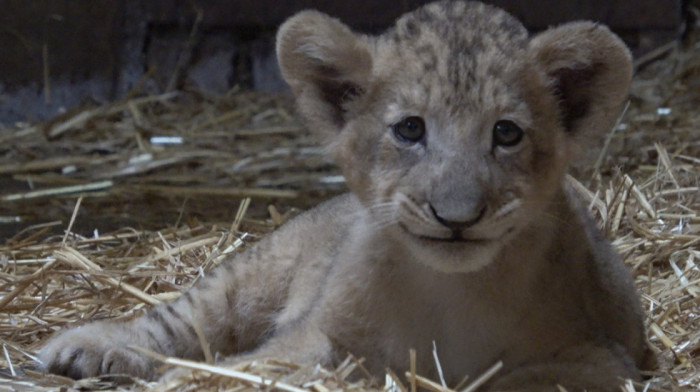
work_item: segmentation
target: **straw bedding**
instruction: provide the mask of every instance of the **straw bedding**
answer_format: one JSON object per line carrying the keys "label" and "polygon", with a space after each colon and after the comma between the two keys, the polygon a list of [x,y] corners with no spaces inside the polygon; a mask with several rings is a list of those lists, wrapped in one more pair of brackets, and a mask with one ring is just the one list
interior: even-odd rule
{"label": "straw bedding", "polygon": [[[230,254],[241,251],[301,210],[343,190],[342,176],[321,155],[312,135],[297,121],[290,96],[233,91],[222,97],[191,91],[126,99],[112,104],[82,108],[41,124],[22,124],[0,131],[0,230],[5,236],[0,248],[0,390],[49,390],[102,389],[179,391],[210,390],[309,389],[319,392],[341,389],[377,391],[388,387],[405,392],[419,387],[442,391],[448,388],[412,373],[408,346],[406,367],[407,379],[389,371],[386,381],[371,382],[363,376],[362,360],[350,356],[337,370],[275,362],[250,363],[233,370],[161,357],[166,365],[205,368],[192,380],[175,380],[168,384],[132,380],[120,385],[107,378],[75,381],[32,371],[34,352],[54,331],[95,319],[129,319],[152,304],[173,299]],[[593,158],[593,169],[576,169],[573,182],[590,205],[591,211],[634,274],[646,310],[649,339],[659,358],[658,369],[648,373],[643,385],[627,385],[628,390],[691,391],[700,384],[700,148],[700,44],[693,42],[673,47],[661,60],[645,63],[634,80],[630,105],[621,121],[605,141],[605,153]],[[456,390],[472,390],[480,383],[476,374]]]}

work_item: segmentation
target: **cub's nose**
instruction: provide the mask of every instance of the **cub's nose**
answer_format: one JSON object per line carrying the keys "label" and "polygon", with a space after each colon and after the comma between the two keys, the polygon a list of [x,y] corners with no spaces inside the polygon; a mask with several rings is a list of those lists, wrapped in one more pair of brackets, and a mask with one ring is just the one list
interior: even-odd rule
{"label": "cub's nose", "polygon": [[463,215],[456,219],[448,214],[440,214],[431,203],[430,208],[434,216],[439,223],[453,231],[465,229],[472,226],[481,220],[484,216],[486,212],[486,205],[482,204],[477,207],[478,208],[473,209],[474,213],[467,216]]}

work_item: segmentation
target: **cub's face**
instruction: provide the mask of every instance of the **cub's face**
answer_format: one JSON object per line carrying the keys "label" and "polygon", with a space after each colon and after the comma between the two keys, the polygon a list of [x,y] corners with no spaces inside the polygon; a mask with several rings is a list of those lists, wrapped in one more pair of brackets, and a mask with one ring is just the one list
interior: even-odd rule
{"label": "cub's face", "polygon": [[569,161],[585,144],[585,139],[609,130],[625,97],[631,71],[628,52],[621,42],[605,28],[588,23],[568,24],[530,39],[520,23],[501,10],[478,3],[442,2],[431,4],[399,19],[395,26],[379,37],[358,36],[339,22],[319,13],[304,12],[284,23],[278,35],[278,54],[282,72],[296,94],[300,110],[312,127],[325,134],[328,151],[340,165],[352,191],[362,200],[372,218],[372,228],[389,233],[419,259],[438,269],[448,271],[473,271],[488,263],[508,241],[539,217],[552,201]]}

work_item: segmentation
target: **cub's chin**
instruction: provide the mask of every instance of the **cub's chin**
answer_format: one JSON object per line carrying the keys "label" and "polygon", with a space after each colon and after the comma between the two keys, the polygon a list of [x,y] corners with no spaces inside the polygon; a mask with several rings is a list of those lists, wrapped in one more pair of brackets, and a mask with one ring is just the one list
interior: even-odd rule
{"label": "cub's chin", "polygon": [[392,231],[394,237],[404,248],[413,259],[418,262],[442,272],[451,273],[466,273],[478,271],[492,262],[502,248],[504,239],[500,238],[490,239],[457,237],[435,237],[427,235],[414,233],[402,224],[398,224]]}

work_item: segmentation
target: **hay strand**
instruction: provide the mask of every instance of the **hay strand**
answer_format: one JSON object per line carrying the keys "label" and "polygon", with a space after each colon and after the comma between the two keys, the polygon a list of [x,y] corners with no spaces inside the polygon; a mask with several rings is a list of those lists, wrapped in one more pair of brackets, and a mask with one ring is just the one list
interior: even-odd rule
{"label": "hay strand", "polygon": [[188,369],[202,371],[227,377],[240,381],[256,385],[262,388],[269,388],[276,389],[287,392],[308,392],[304,389],[298,388],[289,384],[275,380],[265,378],[261,376],[254,375],[228,368],[198,362],[190,361],[178,358],[163,356],[152,351],[135,346],[130,346],[131,349],[138,351],[168,365],[176,366]]}
{"label": "hay strand", "polygon": [[55,251],[54,254],[57,260],[66,262],[71,265],[87,272],[93,272],[92,276],[102,282],[137,298],[145,303],[152,305],[158,305],[161,301],[133,286],[108,276],[102,276],[94,273],[103,271],[101,267],[90,260],[73,248],[67,246],[60,250]]}

